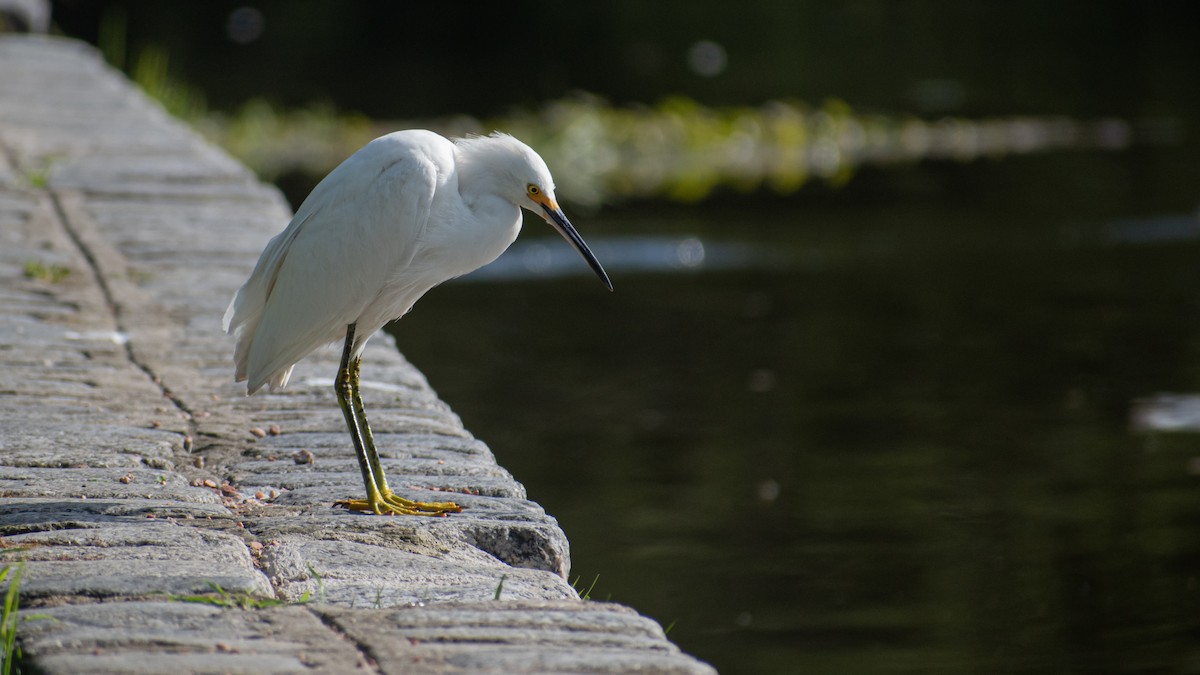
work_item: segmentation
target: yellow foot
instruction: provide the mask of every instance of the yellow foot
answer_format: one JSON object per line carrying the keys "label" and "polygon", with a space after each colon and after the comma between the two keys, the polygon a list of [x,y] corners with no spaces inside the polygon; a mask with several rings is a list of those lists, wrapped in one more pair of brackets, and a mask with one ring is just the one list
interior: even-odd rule
{"label": "yellow foot", "polygon": [[389,492],[379,497],[378,503],[368,499],[360,499],[340,500],[335,502],[334,506],[356,511],[368,512],[380,515],[400,515],[445,516],[451,513],[457,513],[462,511],[462,507],[453,502],[421,502],[409,500]]}

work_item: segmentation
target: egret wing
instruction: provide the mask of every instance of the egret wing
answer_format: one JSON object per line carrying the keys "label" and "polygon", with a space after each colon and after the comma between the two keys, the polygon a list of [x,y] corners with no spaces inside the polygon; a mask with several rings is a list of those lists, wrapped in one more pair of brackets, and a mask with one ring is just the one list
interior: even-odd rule
{"label": "egret wing", "polygon": [[[238,331],[238,377],[248,379],[249,393],[270,382],[273,388],[285,384],[294,364],[317,347],[343,338],[347,324],[355,323],[399,270],[409,265],[418,250],[442,170],[437,161],[419,145],[385,137],[373,141],[329,174],[306,200],[286,230],[270,242],[249,281],[236,296],[227,315],[227,328]],[[379,326],[360,327],[372,332]],[[371,334],[364,331],[360,343]]]}

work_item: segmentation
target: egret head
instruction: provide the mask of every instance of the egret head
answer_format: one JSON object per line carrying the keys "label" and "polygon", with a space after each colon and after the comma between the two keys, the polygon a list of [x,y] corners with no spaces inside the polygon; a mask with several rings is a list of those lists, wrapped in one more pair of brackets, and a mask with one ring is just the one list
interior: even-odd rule
{"label": "egret head", "polygon": [[[612,287],[611,281],[596,258],[582,238],[571,224],[554,198],[553,186],[549,180],[549,172],[545,171],[546,183],[529,182],[526,186],[526,200],[530,204],[522,204],[526,208],[539,214],[567,240],[581,255],[610,291]],[[541,163],[540,157],[534,156]]]}
{"label": "egret head", "polygon": [[467,162],[490,173],[498,194],[511,200],[515,204],[539,215],[562,235],[580,254],[611,292],[612,284],[599,262],[562,211],[555,198],[553,179],[544,161],[533,149],[510,135],[495,132],[489,136],[459,140],[459,147],[470,146],[470,151],[464,154]]}

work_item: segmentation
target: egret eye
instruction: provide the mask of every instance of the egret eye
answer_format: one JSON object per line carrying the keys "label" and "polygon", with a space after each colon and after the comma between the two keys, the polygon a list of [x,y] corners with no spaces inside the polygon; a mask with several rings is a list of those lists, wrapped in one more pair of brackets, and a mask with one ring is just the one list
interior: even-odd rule
{"label": "egret eye", "polygon": [[532,197],[537,195],[540,193],[540,189],[534,184],[529,184],[527,187],[528,194]]}

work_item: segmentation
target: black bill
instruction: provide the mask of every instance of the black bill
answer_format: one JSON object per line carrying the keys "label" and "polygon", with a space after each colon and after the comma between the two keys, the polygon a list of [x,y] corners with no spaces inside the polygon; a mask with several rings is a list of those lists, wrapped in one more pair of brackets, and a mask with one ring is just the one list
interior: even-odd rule
{"label": "black bill", "polygon": [[587,245],[560,209],[552,209],[548,206],[542,205],[550,223],[580,254],[609,290],[613,290],[612,283],[601,265]]}

